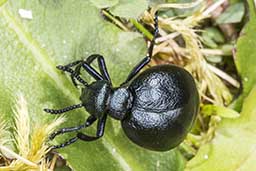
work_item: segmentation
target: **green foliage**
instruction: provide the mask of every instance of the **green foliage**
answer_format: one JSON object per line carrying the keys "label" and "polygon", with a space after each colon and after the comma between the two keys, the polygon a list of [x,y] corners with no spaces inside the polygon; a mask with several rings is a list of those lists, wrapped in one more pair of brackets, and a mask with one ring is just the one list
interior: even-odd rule
{"label": "green foliage", "polygon": [[213,27],[208,27],[210,28],[206,28],[203,32],[202,36],[203,40],[203,43],[207,46],[211,48],[216,48],[219,46],[217,45],[225,42],[224,36],[222,34],[217,28]]}
{"label": "green foliage", "polygon": [[[236,109],[240,110],[242,107],[242,111],[239,118],[234,119],[233,117],[238,115],[234,112],[228,111],[229,109],[222,108],[217,109],[213,106],[204,106],[202,112],[206,115],[214,111],[225,117],[219,124],[216,130],[214,138],[208,143],[201,145],[197,155],[192,160],[188,162],[185,171],[201,171],[205,170],[210,171],[234,171],[232,170],[243,171],[256,170],[255,160],[256,158],[255,147],[256,139],[255,135],[256,135],[255,129],[256,113],[255,101],[256,97],[256,88],[255,83],[256,79],[255,66],[255,51],[256,41],[255,33],[256,25],[254,5],[252,0],[249,1],[250,7],[250,20],[241,34],[237,44],[237,52],[235,58],[235,62],[242,79],[243,85],[243,90],[242,94],[234,104]],[[231,115],[232,119],[228,119]]]}
{"label": "green foliage", "polygon": [[6,3],[7,0],[0,0],[0,6],[5,3]]}
{"label": "green foliage", "polygon": [[244,3],[242,2],[237,3],[233,4],[225,10],[225,12],[220,15],[217,20],[216,19],[217,24],[236,23],[242,22],[241,21],[244,15],[245,11]]}
{"label": "green foliage", "polygon": [[188,162],[185,170],[188,171],[227,171],[251,171],[256,170],[255,160],[256,152],[255,148],[256,138],[255,124],[256,120],[256,109],[255,105],[256,101],[256,88],[255,86],[249,95],[244,101],[243,105],[243,109],[239,118],[235,119],[225,119],[221,122],[216,131],[214,139],[211,142],[201,146],[195,158]]}
{"label": "green foliage", "polygon": [[256,62],[255,57],[256,51],[255,46],[256,48],[256,36],[255,32],[256,28],[256,13],[254,7],[254,2],[255,1],[251,0],[249,1],[250,13],[250,20],[240,34],[240,39],[239,37],[236,47],[237,45],[237,52],[235,58],[235,63],[237,67],[237,69],[241,77],[241,80],[243,84],[243,89],[242,93],[239,98],[233,105],[234,109],[241,110],[242,103],[243,99],[247,96],[256,82],[256,69],[255,71]]}
{"label": "green foliage", "polygon": [[94,4],[96,7],[101,8],[105,8],[113,6],[117,4],[118,4],[119,0],[90,0],[90,2]]}
{"label": "green foliage", "polygon": [[126,18],[136,18],[138,17],[147,9],[148,5],[147,1],[145,0],[128,0],[130,1],[124,0],[90,0],[96,7],[100,9],[103,8],[111,7],[110,10],[113,15]]}
{"label": "green foliage", "polygon": [[146,0],[128,0],[130,1],[124,0],[120,0],[119,4],[111,8],[110,9],[111,13],[117,16],[127,18],[136,18],[138,17],[147,9],[148,5]]}
{"label": "green foliage", "polygon": [[[0,100],[0,113],[10,120],[14,117],[10,115],[13,104],[13,99],[18,92],[22,92],[27,100],[30,116],[33,122],[40,120],[47,120],[52,121],[55,117],[43,112],[43,108],[62,108],[70,105],[79,103],[79,90],[73,87],[67,75],[57,70],[55,66],[59,64],[66,64],[78,59],[84,58],[93,53],[100,53],[106,57],[106,62],[115,86],[118,86],[126,77],[134,65],[146,55],[146,44],[141,35],[133,32],[123,32],[112,24],[105,21],[102,17],[99,10],[94,5],[87,1],[79,0],[47,1],[37,1],[39,0],[25,1],[10,0],[0,8],[0,66],[1,70],[0,75],[0,98],[5,100]],[[76,171],[95,170],[109,170],[114,171],[145,170],[178,171],[183,170],[183,158],[177,150],[174,150],[164,153],[151,152],[140,148],[129,141],[123,133],[120,127],[120,123],[110,118],[107,122],[106,131],[104,137],[100,140],[91,143],[79,142],[71,146],[60,151],[61,155],[65,157],[69,166]],[[74,126],[83,123],[88,116],[84,110],[80,109],[67,114],[68,122],[61,126]],[[18,12],[19,8],[29,10],[33,13],[33,19],[29,20],[21,17]],[[54,143],[60,143],[75,135],[73,133],[58,139]],[[86,132],[95,133],[95,127],[92,128]]]}
{"label": "green foliage", "polygon": [[201,114],[204,116],[208,116],[215,115],[221,116],[223,118],[236,118],[240,116],[237,112],[233,110],[222,106],[210,105],[204,105],[201,110]]}

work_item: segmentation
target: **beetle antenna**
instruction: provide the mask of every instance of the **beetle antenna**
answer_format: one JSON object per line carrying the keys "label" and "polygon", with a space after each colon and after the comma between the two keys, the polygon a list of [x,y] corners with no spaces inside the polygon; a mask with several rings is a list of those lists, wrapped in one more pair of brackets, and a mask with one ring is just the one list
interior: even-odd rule
{"label": "beetle antenna", "polygon": [[61,114],[69,111],[72,110],[83,107],[83,105],[81,104],[77,104],[75,105],[69,106],[65,108],[56,110],[52,109],[44,109],[45,112],[52,114]]}
{"label": "beetle antenna", "polygon": [[89,84],[78,75],[80,74],[70,68],[66,66],[59,65],[57,66],[56,67],[56,68],[63,71],[68,72],[72,75],[71,76],[75,78],[81,83],[85,86],[89,86],[87,85]]}

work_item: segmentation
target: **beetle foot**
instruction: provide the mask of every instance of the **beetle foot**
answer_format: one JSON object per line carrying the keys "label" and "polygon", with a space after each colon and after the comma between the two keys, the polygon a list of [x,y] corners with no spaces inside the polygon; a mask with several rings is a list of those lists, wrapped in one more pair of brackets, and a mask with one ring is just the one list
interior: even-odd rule
{"label": "beetle foot", "polygon": [[66,71],[66,67],[61,65],[56,66],[57,69],[64,71]]}
{"label": "beetle foot", "polygon": [[53,140],[59,133],[60,135],[59,131],[57,131],[53,133],[49,136],[50,141],[51,140]]}

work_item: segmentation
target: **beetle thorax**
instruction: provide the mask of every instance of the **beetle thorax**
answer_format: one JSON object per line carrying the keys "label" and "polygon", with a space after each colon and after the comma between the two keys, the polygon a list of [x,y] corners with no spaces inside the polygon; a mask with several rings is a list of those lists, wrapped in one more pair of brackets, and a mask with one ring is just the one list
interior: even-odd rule
{"label": "beetle thorax", "polygon": [[113,89],[112,92],[109,97],[108,102],[108,114],[112,117],[118,120],[123,120],[132,107],[133,96],[132,95],[128,88],[122,87],[118,87],[120,88]]}
{"label": "beetle thorax", "polygon": [[127,112],[128,113],[132,106],[133,97],[128,88],[124,87],[114,88],[106,81],[96,81],[88,86],[88,87],[83,88],[81,94],[80,99],[87,112],[93,115],[97,118],[100,118],[106,113],[110,116],[118,120],[123,120],[126,116]]}

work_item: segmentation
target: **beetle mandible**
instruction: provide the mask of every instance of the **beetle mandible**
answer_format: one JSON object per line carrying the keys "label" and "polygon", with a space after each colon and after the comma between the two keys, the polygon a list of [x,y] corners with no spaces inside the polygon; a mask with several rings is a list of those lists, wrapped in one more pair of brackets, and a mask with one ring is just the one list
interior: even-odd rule
{"label": "beetle mandible", "polygon": [[[61,134],[69,132],[78,131],[93,124],[97,119],[97,127],[96,136],[92,136],[79,132],[72,138],[62,144],[53,146],[53,149],[64,147],[73,143],[79,139],[85,141],[93,141],[98,139],[103,136],[107,115],[115,119],[120,120],[123,129],[128,138],[136,144],[147,149],[157,151],[167,151],[179,145],[184,139],[191,128],[197,116],[199,105],[199,97],[195,82],[192,76],[183,68],[173,65],[162,65],[154,66],[140,73],[141,69],[150,62],[155,41],[158,34],[158,18],[156,13],[154,20],[155,31],[148,50],[148,55],[139,62],[132,70],[125,81],[118,87],[113,87],[105,63],[103,56],[96,54],[91,55],[85,60],[79,60],[63,66],[61,65],[57,66],[58,69],[70,73],[72,81],[76,87],[78,80],[83,86],[80,99],[82,103],[57,110],[51,109],[44,109],[45,112],[53,114],[59,114],[83,107],[90,115],[87,119],[84,124],[75,127],[63,128],[53,133],[50,137],[50,140]],[[89,84],[79,75],[82,68],[90,74],[96,81]],[[97,60],[100,73],[98,72],[90,65],[95,60]]]}

